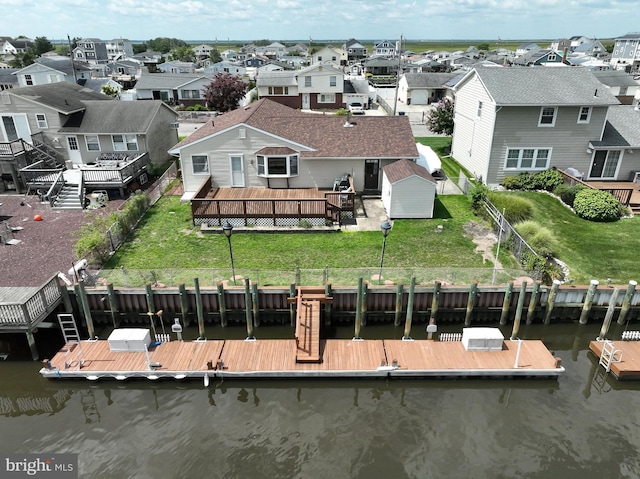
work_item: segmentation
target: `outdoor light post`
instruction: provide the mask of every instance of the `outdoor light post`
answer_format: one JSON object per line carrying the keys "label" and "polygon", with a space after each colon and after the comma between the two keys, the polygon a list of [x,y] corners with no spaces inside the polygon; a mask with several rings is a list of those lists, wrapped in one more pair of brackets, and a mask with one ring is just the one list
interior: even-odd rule
{"label": "outdoor light post", "polygon": [[381,228],[383,239],[381,256],[380,265],[378,279],[378,284],[381,284],[382,276],[382,269],[383,265],[384,257],[386,242],[387,237],[392,228],[392,226],[387,219],[385,222],[381,224],[380,228]]}
{"label": "outdoor light post", "polygon": [[230,257],[231,266],[233,283],[236,285],[235,271],[234,266],[232,250],[231,239],[233,227],[228,221],[222,227],[224,233],[227,238],[228,242]]}

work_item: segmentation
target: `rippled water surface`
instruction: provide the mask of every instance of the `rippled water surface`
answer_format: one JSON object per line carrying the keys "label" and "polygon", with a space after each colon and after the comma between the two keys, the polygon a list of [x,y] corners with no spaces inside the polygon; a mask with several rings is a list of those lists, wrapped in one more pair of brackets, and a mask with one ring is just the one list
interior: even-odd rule
{"label": "rippled water surface", "polygon": [[[639,384],[617,382],[600,374],[586,348],[599,329],[591,326],[566,325],[550,327],[529,327],[521,330],[520,338],[541,337],[567,368],[560,380],[445,380],[373,381],[367,380],[237,381],[212,382],[207,389],[198,381],[147,381],[103,382],[43,380],[38,374],[39,363],[11,360],[0,363],[0,452],[78,453],[81,477],[110,478],[472,478],[640,478]],[[396,337],[393,327],[367,326],[365,337]],[[342,328],[333,332],[338,337],[346,337],[353,332]],[[263,337],[274,332],[262,327],[257,333]]]}

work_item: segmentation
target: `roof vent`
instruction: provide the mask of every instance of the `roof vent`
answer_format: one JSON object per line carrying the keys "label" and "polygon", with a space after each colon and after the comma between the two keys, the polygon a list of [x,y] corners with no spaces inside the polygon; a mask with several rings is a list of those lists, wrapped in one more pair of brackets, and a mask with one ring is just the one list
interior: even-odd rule
{"label": "roof vent", "polygon": [[598,89],[596,88],[594,93],[594,97],[597,97],[598,95]]}

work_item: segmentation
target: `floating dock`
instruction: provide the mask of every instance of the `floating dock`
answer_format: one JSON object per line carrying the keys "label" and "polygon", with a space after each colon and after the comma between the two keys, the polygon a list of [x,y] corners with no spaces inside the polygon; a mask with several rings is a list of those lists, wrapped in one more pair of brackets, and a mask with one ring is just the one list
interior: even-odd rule
{"label": "floating dock", "polygon": [[401,378],[450,377],[454,378],[477,377],[532,377],[555,378],[565,370],[540,340],[503,341],[501,349],[496,351],[467,351],[461,341],[407,340],[320,340],[320,361],[316,363],[296,361],[299,347],[296,339],[235,340],[171,341],[140,351],[113,351],[108,340],[90,340],[66,345],[39,371],[46,378],[85,378],[89,380],[143,378],[154,380],[162,378],[201,378],[207,384],[210,378]]}
{"label": "floating dock", "polygon": [[640,379],[640,341],[600,341],[596,340],[590,342],[589,348],[597,357],[601,365],[609,372],[610,371],[618,380],[633,379]]}

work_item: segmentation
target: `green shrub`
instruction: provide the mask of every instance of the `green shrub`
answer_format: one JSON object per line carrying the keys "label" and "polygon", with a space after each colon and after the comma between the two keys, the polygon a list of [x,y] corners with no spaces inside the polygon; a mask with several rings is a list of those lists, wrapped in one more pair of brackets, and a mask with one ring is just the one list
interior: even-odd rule
{"label": "green shrub", "polygon": [[208,109],[206,106],[199,104],[195,104],[197,105],[194,105],[186,107],[186,110],[189,111],[208,111]]}
{"label": "green shrub", "polygon": [[616,221],[620,217],[622,209],[621,205],[615,197],[607,192],[599,190],[585,188],[578,192],[575,197],[574,204],[574,210],[579,217],[592,221],[598,221],[602,222],[611,221]]}
{"label": "green shrub", "polygon": [[565,184],[561,184],[552,191],[557,196],[566,204],[573,207],[574,202],[576,194],[581,190],[585,188],[583,185],[578,184],[574,185]]}
{"label": "green shrub", "polygon": [[547,257],[553,256],[554,252],[557,248],[557,239],[551,230],[541,225],[537,222],[529,220],[517,224],[515,228],[520,235],[539,255]]}
{"label": "green shrub", "polygon": [[505,217],[509,223],[513,224],[527,220],[532,216],[533,210],[533,204],[530,200],[512,194],[496,193],[491,192],[488,196],[489,199],[500,212],[504,211]]}
{"label": "green shrub", "polygon": [[505,188],[509,190],[521,190],[522,188],[522,179],[519,174],[518,176],[510,176],[506,177],[502,180],[501,185]]}
{"label": "green shrub", "polygon": [[335,116],[346,116],[347,114],[347,110],[344,108],[340,108],[335,112]]}
{"label": "green shrub", "polygon": [[553,191],[557,187],[563,183],[563,178],[561,174],[556,170],[552,169],[548,169],[537,173],[532,177],[533,185],[533,189],[540,190]]}
{"label": "green shrub", "polygon": [[487,186],[481,183],[477,183],[470,189],[469,193],[471,197],[471,204],[473,211],[478,212],[482,207],[483,201],[489,195],[489,190]]}

